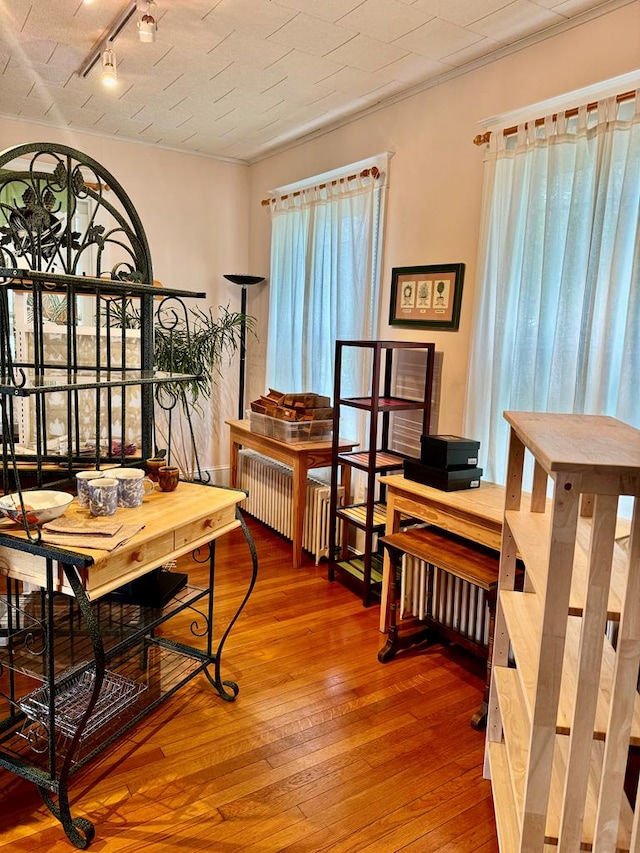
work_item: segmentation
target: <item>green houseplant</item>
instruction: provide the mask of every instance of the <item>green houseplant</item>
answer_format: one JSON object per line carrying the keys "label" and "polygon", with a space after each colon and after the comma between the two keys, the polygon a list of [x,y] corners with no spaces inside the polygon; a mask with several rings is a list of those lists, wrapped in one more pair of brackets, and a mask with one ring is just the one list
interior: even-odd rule
{"label": "green houseplant", "polygon": [[206,414],[203,403],[211,398],[213,385],[238,349],[243,328],[254,333],[255,321],[253,317],[220,306],[216,314],[212,308],[207,311],[191,307],[179,321],[175,317],[170,324],[157,326],[155,333],[155,366],[157,370],[199,376],[192,381],[158,386],[156,397],[158,411],[156,418],[157,443],[161,439],[173,464],[177,465],[185,479],[204,479],[200,467],[194,430],[194,416],[204,421]]}

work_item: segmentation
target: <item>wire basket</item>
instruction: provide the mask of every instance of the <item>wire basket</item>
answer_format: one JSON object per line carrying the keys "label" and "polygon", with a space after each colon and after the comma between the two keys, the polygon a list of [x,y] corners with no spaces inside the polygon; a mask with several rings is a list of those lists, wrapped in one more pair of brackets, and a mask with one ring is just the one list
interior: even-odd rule
{"label": "wire basket", "polygon": [[[85,713],[95,684],[95,669],[91,667],[80,670],[69,678],[65,678],[63,684],[54,685],[55,727],[64,735],[69,738],[74,736]],[[146,689],[146,685],[110,671],[106,671],[98,699],[82,733],[83,738],[88,737],[119,714],[139,696]],[[47,727],[49,722],[50,687],[45,685],[25,696],[19,703],[19,707],[29,718]]]}

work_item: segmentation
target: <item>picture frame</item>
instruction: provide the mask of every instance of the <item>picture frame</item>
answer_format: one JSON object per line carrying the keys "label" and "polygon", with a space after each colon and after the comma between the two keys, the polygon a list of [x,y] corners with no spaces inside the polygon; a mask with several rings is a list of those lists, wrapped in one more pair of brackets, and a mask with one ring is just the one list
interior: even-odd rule
{"label": "picture frame", "polygon": [[389,325],[429,329],[450,330],[457,331],[459,325],[465,265],[461,263],[400,267],[392,268],[391,295]]}

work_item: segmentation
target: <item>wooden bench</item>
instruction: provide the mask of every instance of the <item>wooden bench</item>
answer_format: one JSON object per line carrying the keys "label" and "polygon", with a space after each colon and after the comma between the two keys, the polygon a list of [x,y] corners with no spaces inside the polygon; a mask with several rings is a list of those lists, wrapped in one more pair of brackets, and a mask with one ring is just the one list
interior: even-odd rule
{"label": "wooden bench", "polygon": [[[472,716],[471,725],[479,730],[486,722],[491,671],[491,662],[499,561],[497,552],[491,549],[433,527],[415,527],[381,537],[380,542],[387,550],[392,565],[388,577],[388,639],[377,655],[380,662],[385,663],[393,658],[397,651],[427,640],[440,639],[455,643],[487,662],[486,677],[481,706]],[[434,600],[434,567],[441,571],[438,600],[448,593],[448,580],[459,579],[478,589],[484,590],[488,623],[488,632],[480,625],[481,638],[477,639],[478,625],[472,635],[460,629],[459,618],[448,625],[437,617],[439,603]],[[421,621],[412,620],[410,629],[400,632],[398,585],[402,569],[402,559],[405,554],[425,562],[427,566],[425,613]],[[458,601],[458,616],[463,603]],[[488,634],[488,643],[482,640]]]}

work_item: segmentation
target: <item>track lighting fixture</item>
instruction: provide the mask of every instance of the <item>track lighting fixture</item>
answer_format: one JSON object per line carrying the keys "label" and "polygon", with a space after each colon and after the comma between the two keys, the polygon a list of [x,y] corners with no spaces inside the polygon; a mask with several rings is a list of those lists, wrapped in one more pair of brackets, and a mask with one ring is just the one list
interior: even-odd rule
{"label": "track lighting fixture", "polygon": [[108,87],[114,87],[117,83],[116,57],[115,50],[108,48],[103,51],[102,58],[103,71],[102,72],[102,80],[104,85]]}
{"label": "track lighting fixture", "polygon": [[157,29],[157,21],[154,14],[156,5],[154,0],[137,0],[137,8],[141,15],[137,25],[140,43],[150,43],[155,41]]}
{"label": "track lighting fixture", "polygon": [[157,26],[157,6],[154,0],[130,0],[102,37],[94,46],[78,71],[79,76],[86,77],[94,66],[98,64],[102,57],[103,73],[103,81],[108,85],[114,85],[117,79],[115,52],[112,47],[115,40],[134,16],[138,18],[137,27],[140,42],[147,43],[154,42],[156,38]]}

